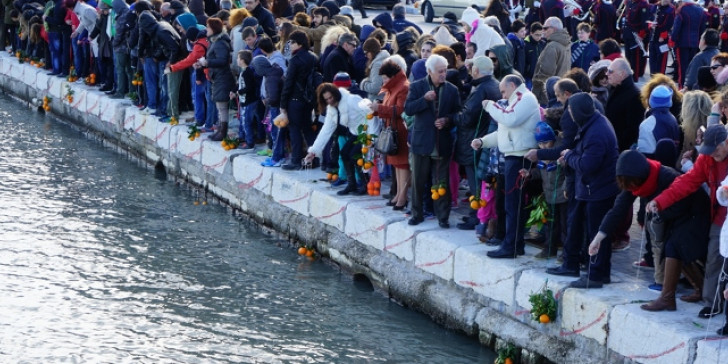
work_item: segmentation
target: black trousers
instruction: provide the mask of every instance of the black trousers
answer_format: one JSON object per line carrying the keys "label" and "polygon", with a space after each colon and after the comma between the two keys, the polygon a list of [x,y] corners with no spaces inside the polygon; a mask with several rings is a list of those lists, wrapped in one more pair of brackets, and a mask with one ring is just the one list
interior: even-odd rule
{"label": "black trousers", "polygon": [[428,182],[431,181],[433,186],[438,186],[443,183],[446,190],[446,194],[433,202],[434,208],[434,212],[440,222],[448,222],[452,202],[451,193],[451,189],[449,185],[449,168],[450,158],[434,158],[428,155],[422,155],[412,154],[412,219],[423,219],[423,197],[427,190]]}

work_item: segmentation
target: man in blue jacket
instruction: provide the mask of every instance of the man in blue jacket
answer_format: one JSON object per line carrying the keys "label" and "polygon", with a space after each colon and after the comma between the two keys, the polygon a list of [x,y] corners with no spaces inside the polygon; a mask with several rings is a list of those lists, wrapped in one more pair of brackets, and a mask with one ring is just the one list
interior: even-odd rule
{"label": "man in blue jacket", "polygon": [[394,20],[393,21],[393,26],[396,33],[398,33],[411,26],[417,30],[420,34],[424,34],[421,28],[416,24],[410,21],[405,19],[406,13],[406,9],[402,4],[398,4],[393,7],[392,12]]}
{"label": "man in blue jacket", "polygon": [[[588,93],[577,93],[569,98],[568,110],[573,120],[579,127],[574,150],[564,150],[558,162],[574,170],[576,210],[564,247],[564,261],[561,267],[547,269],[548,273],[552,274],[579,277],[579,266],[584,234],[590,242],[596,234],[603,218],[613,205],[619,190],[616,183],[615,170],[618,157],[617,140],[612,126],[602,114],[596,111],[593,98]],[[608,236],[602,243],[597,254],[590,259],[587,275],[569,284],[574,288],[601,288],[604,283],[611,283],[611,240]]]}
{"label": "man in blue jacket", "polygon": [[708,29],[702,34],[699,45],[700,52],[691,60],[688,68],[684,85],[689,90],[699,89],[698,84],[698,71],[701,67],[710,66],[712,58],[719,53],[718,47],[719,43],[719,35],[717,30],[713,29]]}
{"label": "man in blue jacket", "polygon": [[405,104],[405,114],[415,117],[410,131],[411,135],[412,173],[412,216],[408,223],[410,225],[418,225],[424,221],[423,210],[423,199],[429,180],[433,186],[439,185],[444,186],[446,193],[434,202],[434,209],[441,228],[449,228],[449,216],[451,208],[451,193],[449,183],[449,163],[453,148],[453,138],[451,130],[454,126],[453,120],[456,114],[460,109],[460,97],[457,87],[445,80],[448,63],[444,57],[432,54],[426,61],[426,65],[428,76],[411,84]]}

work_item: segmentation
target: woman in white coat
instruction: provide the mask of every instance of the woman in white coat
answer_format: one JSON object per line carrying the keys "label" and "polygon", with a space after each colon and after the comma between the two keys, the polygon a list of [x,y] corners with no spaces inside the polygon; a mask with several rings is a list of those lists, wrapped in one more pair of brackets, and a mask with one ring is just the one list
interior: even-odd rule
{"label": "woman in white coat", "polygon": [[319,112],[326,113],[324,124],[312,146],[309,147],[305,162],[310,163],[314,157],[321,156],[325,146],[334,134],[346,137],[346,142],[340,149],[340,153],[348,179],[347,187],[336,194],[341,195],[346,195],[353,192],[358,195],[366,195],[366,184],[359,188],[356,181],[355,175],[357,167],[354,156],[358,154],[361,146],[354,143],[359,132],[359,126],[366,123],[366,111],[357,106],[362,99],[359,95],[350,94],[345,88],[337,88],[333,83],[323,83],[317,89],[317,95]]}

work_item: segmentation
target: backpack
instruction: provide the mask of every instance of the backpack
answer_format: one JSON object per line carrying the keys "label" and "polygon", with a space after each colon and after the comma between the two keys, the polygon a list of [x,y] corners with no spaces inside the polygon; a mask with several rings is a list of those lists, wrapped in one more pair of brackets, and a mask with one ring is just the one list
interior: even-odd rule
{"label": "backpack", "polygon": [[307,76],[305,84],[303,88],[303,100],[310,104],[314,104],[317,102],[316,93],[317,87],[323,83],[323,77],[321,73],[316,70],[312,70]]}

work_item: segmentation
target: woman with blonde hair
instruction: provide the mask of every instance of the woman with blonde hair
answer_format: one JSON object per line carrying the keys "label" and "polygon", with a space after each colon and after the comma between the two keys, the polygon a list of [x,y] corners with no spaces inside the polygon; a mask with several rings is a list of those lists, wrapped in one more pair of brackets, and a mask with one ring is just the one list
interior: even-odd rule
{"label": "woman with blonde hair", "polygon": [[706,127],[707,119],[710,114],[713,103],[710,97],[706,92],[698,90],[686,92],[683,96],[683,103],[681,113],[681,127],[683,135],[683,145],[680,153],[681,157],[677,167],[685,172],[687,167],[692,166],[692,161],[697,155],[694,150],[697,144],[696,139],[698,139],[698,130],[702,127]]}

